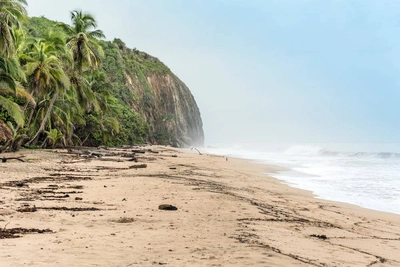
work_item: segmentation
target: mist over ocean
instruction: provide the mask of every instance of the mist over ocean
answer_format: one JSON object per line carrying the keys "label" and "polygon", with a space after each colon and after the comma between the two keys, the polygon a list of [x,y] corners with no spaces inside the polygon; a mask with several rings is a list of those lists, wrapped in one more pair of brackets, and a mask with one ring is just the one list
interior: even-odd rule
{"label": "mist over ocean", "polygon": [[272,175],[289,185],[295,187],[312,191],[318,198],[355,204],[367,208],[400,214],[400,144],[350,144],[345,144],[266,144],[239,145],[225,144],[212,144],[203,149],[208,153],[248,159],[263,164],[271,164],[285,167],[289,170]]}

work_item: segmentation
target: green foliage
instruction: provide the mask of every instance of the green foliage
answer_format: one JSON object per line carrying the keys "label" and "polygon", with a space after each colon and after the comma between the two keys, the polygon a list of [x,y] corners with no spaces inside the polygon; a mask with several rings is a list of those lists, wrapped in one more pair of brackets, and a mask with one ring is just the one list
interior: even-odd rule
{"label": "green foliage", "polygon": [[45,132],[47,135],[46,140],[45,138],[44,144],[48,143],[50,147],[54,148],[57,143],[64,138],[64,134],[60,132],[56,129],[52,129],[49,131],[45,131]]}
{"label": "green foliage", "polygon": [[169,132],[163,131],[156,131],[154,135],[155,138],[157,143],[160,145],[169,145],[173,143],[173,134],[172,136]]}
{"label": "green foliage", "polygon": [[[43,17],[27,18],[22,25],[22,29],[17,30],[20,24],[17,17],[10,25],[12,30],[9,40],[4,38],[3,42],[12,42],[12,49],[7,52],[7,57],[0,55],[0,84],[5,86],[0,87],[0,119],[10,123],[15,135],[27,134],[31,139],[28,144],[34,139],[41,143],[43,147],[53,147],[61,142],[68,145],[115,146],[126,144],[142,143],[153,139],[154,124],[151,128],[142,116],[132,110],[137,110],[148,115],[155,109],[156,99],[148,78],[154,75],[172,74],[170,70],[158,59],[136,49],[129,49],[122,40],[116,39],[112,42],[96,39],[104,37],[103,33],[96,28],[96,22],[90,14],[77,11],[72,11],[72,25],[55,22]],[[170,144],[174,142],[174,138],[170,133],[160,130],[154,134],[159,144]],[[160,124],[174,119],[171,115],[160,115]],[[6,0],[5,3],[17,2],[21,1]],[[40,146],[30,146],[36,148]]]}
{"label": "green foliage", "polygon": [[159,61],[158,59],[154,58],[143,52],[133,54],[134,58],[143,74],[148,75],[155,73],[168,74],[172,74],[169,68]]}
{"label": "green foliage", "polygon": [[86,114],[84,117],[86,123],[84,126],[78,127],[77,134],[82,137],[84,141],[84,145],[95,146],[103,145],[110,146],[118,146],[128,144],[142,143],[147,140],[149,128],[148,126],[139,115],[133,112],[126,106],[120,103],[117,103],[115,108],[118,112],[112,117],[103,115],[103,114],[94,112],[90,114]]}
{"label": "green foliage", "polygon": [[0,105],[3,109],[2,108],[3,112],[0,112],[0,117],[4,117],[5,121],[9,120],[13,120],[19,125],[23,125],[24,122],[23,115],[20,108],[18,104],[17,104],[13,101],[0,95]]}
{"label": "green foliage", "polygon": [[15,30],[20,28],[20,22],[26,19],[27,12],[25,8],[27,4],[25,0],[2,0],[0,3],[0,57],[3,57],[9,59],[13,57],[15,53],[15,42],[16,38],[15,34]]}
{"label": "green foliage", "polygon": [[42,16],[43,17],[34,17],[28,18],[26,22],[22,24],[25,29],[25,31],[30,35],[28,36],[36,37],[36,38],[44,36],[46,32],[48,32],[50,29],[55,32],[64,36],[65,39],[65,37],[64,33],[60,28],[56,27],[56,22],[50,20]]}
{"label": "green foliage", "polygon": [[147,138],[149,131],[149,126],[139,115],[135,113],[129,108],[125,106],[121,106],[121,124],[126,127],[121,128],[120,134],[117,137],[117,141],[118,145],[127,144],[131,145],[137,143],[143,143]]}

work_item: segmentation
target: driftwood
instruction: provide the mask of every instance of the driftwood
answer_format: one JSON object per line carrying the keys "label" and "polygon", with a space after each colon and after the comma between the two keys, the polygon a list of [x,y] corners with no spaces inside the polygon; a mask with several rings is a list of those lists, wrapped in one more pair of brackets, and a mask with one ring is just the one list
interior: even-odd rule
{"label": "driftwood", "polygon": [[91,153],[90,151],[86,150],[69,149],[68,149],[68,153],[70,154],[81,155],[90,155]]}
{"label": "driftwood", "polygon": [[138,162],[138,159],[135,157],[131,158],[127,161],[131,161]]}
{"label": "driftwood", "polygon": [[119,148],[122,149],[131,149],[134,147],[131,145],[123,145]]}
{"label": "driftwood", "polygon": [[146,168],[147,168],[147,164],[138,164],[140,165],[135,165],[129,166],[129,169]]}
{"label": "driftwood", "polygon": [[104,156],[116,156],[120,154],[116,153],[111,152],[102,150],[92,151],[85,149],[86,150],[74,149],[69,148],[67,154],[72,154],[82,156],[96,157],[100,158]]}
{"label": "driftwood", "polygon": [[105,158],[99,158],[100,161],[106,161],[119,162],[123,162],[123,160],[119,159]]}
{"label": "driftwood", "polygon": [[115,167],[101,166],[97,166],[96,169],[99,170],[126,170],[129,168],[121,168]]}
{"label": "driftwood", "polygon": [[6,154],[2,154],[0,157],[1,160],[4,164],[7,160],[11,160],[13,159],[18,160],[22,162],[25,162],[22,158],[26,156],[21,154],[20,155]]}
{"label": "driftwood", "polygon": [[195,150],[200,154],[198,155],[202,155],[202,153],[195,147],[191,147],[191,150]]}
{"label": "driftwood", "polygon": [[159,205],[158,209],[162,210],[175,211],[179,209],[175,206],[168,204],[161,204],[163,205]]}
{"label": "driftwood", "polygon": [[134,149],[130,151],[134,153],[139,153],[143,154],[147,153],[143,150],[138,149]]}
{"label": "driftwood", "polygon": [[125,153],[121,154],[121,158],[122,157],[132,158],[136,156],[136,154],[134,153]]}
{"label": "driftwood", "polygon": [[[80,150],[97,150],[98,148],[94,147],[84,146],[65,146],[65,149]],[[98,147],[100,148],[102,147]],[[104,147],[103,149],[105,149]]]}
{"label": "driftwood", "polygon": [[[123,162],[123,158],[130,158],[125,160],[127,161],[131,161],[138,162],[138,159],[135,152],[131,152],[129,153],[122,151],[111,151],[109,150],[107,151],[102,148],[98,150],[90,151],[92,150],[82,149],[84,150],[79,149],[75,149],[69,148],[67,154],[71,154],[90,159],[96,158],[101,161],[106,161]],[[143,151],[141,149],[139,153],[146,153]],[[105,157],[115,157],[113,158],[103,158]],[[122,157],[120,158],[114,158],[116,157]]]}

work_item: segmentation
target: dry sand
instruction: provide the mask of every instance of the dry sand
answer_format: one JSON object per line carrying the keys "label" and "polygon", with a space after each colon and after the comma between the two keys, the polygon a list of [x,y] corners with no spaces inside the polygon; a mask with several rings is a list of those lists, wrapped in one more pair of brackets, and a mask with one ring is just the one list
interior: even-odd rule
{"label": "dry sand", "polygon": [[[129,149],[114,149],[109,151],[118,155],[97,159],[89,159],[65,153],[67,150],[22,151],[27,162],[12,160],[0,164],[0,266],[233,266],[400,266],[400,216],[392,214],[363,209],[352,205],[315,199],[310,192],[292,188],[263,173],[272,173],[280,169],[274,166],[258,165],[242,160],[209,155],[200,155],[196,152],[175,149],[152,145],[153,153],[140,154],[138,163],[128,161],[119,155]],[[18,238],[6,238],[19,228],[30,229],[31,233],[17,234]],[[179,210],[171,211],[157,209],[160,204],[172,204]],[[147,163],[147,168],[131,169],[127,167]],[[53,232],[36,233],[47,228]]]}

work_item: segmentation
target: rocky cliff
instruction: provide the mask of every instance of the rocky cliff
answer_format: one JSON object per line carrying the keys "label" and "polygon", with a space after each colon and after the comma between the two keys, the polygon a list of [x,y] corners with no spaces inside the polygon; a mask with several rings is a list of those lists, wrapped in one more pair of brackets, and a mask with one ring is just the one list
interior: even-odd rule
{"label": "rocky cliff", "polygon": [[112,42],[101,42],[102,46],[105,52],[106,57],[103,63],[104,68],[108,76],[113,85],[114,93],[128,105],[148,123],[149,127],[148,141],[160,144],[169,144],[177,147],[198,146],[202,146],[204,142],[204,136],[200,112],[195,100],[189,89],[177,76],[173,74],[169,68],[156,58],[138,50],[128,48],[121,40],[117,39]]}

